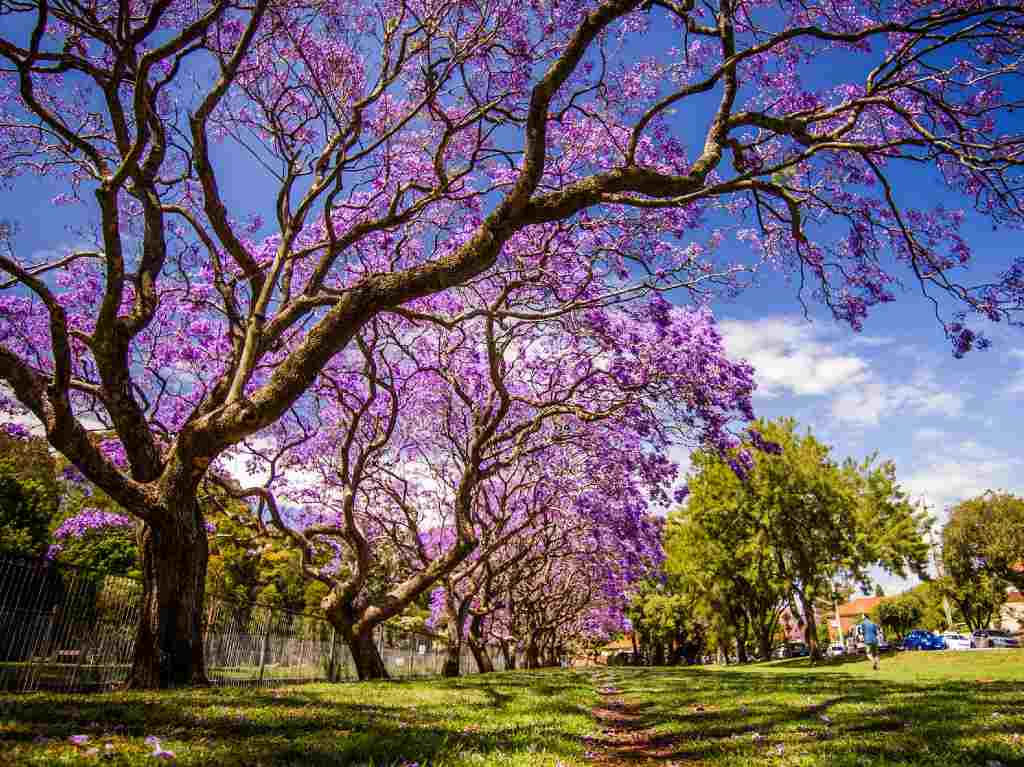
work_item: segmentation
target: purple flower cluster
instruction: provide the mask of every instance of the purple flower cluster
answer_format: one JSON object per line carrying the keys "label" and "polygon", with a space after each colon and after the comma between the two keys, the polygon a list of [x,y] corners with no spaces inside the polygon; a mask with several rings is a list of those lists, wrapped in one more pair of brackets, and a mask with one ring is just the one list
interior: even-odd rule
{"label": "purple flower cluster", "polygon": [[11,438],[19,440],[24,440],[30,438],[32,434],[30,429],[22,424],[11,422],[0,424],[0,432]]}
{"label": "purple flower cluster", "polygon": [[93,508],[84,508],[78,514],[63,521],[53,534],[54,538],[58,540],[73,538],[80,538],[92,531],[114,528],[122,528],[134,526],[135,522],[132,518],[127,516],[103,511]]}

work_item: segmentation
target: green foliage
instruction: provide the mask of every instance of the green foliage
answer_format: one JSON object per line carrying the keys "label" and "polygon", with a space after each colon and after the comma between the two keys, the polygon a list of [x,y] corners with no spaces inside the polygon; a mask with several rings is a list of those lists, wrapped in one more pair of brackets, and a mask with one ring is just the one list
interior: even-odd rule
{"label": "green foliage", "polygon": [[18,440],[0,434],[0,552],[28,556],[37,556],[46,552],[49,528],[58,508],[59,496],[54,478],[53,463],[45,443],[36,439]]}
{"label": "green foliage", "polygon": [[800,435],[793,419],[757,423],[754,427],[766,440],[780,446],[778,454],[753,450],[754,464],[747,480],[742,482],[719,455],[696,453],[689,479],[690,496],[685,509],[671,515],[666,535],[667,567],[693,586],[718,611],[728,616],[734,631],[774,637],[781,608],[794,596],[806,621],[806,640],[814,653],[819,643],[814,606],[833,595],[832,579],[842,573],[869,587],[867,569],[876,565],[900,575],[924,571],[928,550],[921,534],[930,520],[910,502],[896,481],[894,464],[871,457],[859,463],[848,460],[840,466],[831,458],[830,449],[809,433]]}
{"label": "green foliage", "polygon": [[924,613],[921,601],[912,594],[908,593],[882,602],[877,605],[871,616],[883,629],[888,637],[893,640],[920,626]]}
{"label": "green foliage", "polygon": [[[131,527],[110,527],[90,530],[80,537],[63,539],[58,557],[60,562],[85,568],[101,573],[140,577],[138,548],[135,529]],[[127,516],[123,508],[95,486],[84,482],[62,482],[60,508],[51,525],[51,532],[57,529],[63,521],[79,515],[86,507],[112,514]],[[61,458],[55,467],[59,473],[67,463]]]}
{"label": "green foliage", "polygon": [[297,612],[317,607],[326,587],[308,587],[302,575],[300,554],[278,537],[258,534],[252,527],[242,502],[228,497],[222,491],[210,489],[199,498],[206,518],[214,524],[216,530],[210,537],[211,548],[207,576],[207,591],[213,596],[245,604],[257,602]]}
{"label": "green foliage", "polygon": [[979,574],[985,574],[992,578],[1012,584],[1024,591],[1024,499],[1009,494],[989,491],[982,495],[962,502],[951,510],[950,517],[943,530],[943,561],[947,571],[956,583],[965,585]]}
{"label": "green foliage", "polygon": [[690,495],[686,508],[670,513],[665,532],[666,569],[692,598],[696,610],[710,627],[717,646],[725,650],[730,641],[736,641],[739,655],[744,655],[747,636],[752,633],[763,656],[770,654],[786,599],[786,585],[765,535],[753,515],[744,513],[743,488],[730,468],[715,456],[699,453],[693,457],[695,471],[690,478]]}
{"label": "green foliage", "polygon": [[652,581],[641,582],[631,597],[626,613],[632,624],[640,651],[653,663],[660,665],[666,662],[677,662],[684,656],[691,657],[700,649],[692,645],[699,642],[702,633],[696,622],[696,616],[689,596],[677,589],[671,580],[668,584]]}
{"label": "green foliage", "polygon": [[950,517],[942,531],[942,562],[945,573],[937,583],[944,595],[956,604],[964,620],[971,629],[985,628],[999,613],[1009,584],[1024,585],[1024,574],[1016,569],[1024,563],[1024,500],[1008,494],[990,492],[962,502],[951,510]]}
{"label": "green foliage", "polygon": [[940,592],[956,605],[958,612],[962,619],[972,631],[988,627],[999,614],[1000,609],[1006,600],[1006,582],[983,572],[977,572],[962,580],[948,575],[935,581],[936,585]]}

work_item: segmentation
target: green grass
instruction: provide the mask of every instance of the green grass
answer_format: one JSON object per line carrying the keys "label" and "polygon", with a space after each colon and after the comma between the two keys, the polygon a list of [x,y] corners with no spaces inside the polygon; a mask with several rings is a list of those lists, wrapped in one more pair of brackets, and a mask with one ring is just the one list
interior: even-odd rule
{"label": "green grass", "polygon": [[[628,764],[674,767],[697,765],[740,767],[900,767],[1024,766],[1024,650],[968,653],[909,653],[885,658],[877,674],[862,660],[812,668],[802,659],[734,668],[602,669],[598,671],[539,671],[386,683],[318,684],[267,689],[220,689],[142,693],[0,695],[0,765],[156,765],[144,737],[156,735],[181,765],[377,765],[412,763],[441,767],[606,767]],[[589,712],[598,700],[595,685],[616,684],[652,748],[660,757],[601,750],[602,731]],[[89,735],[85,747],[68,742],[69,735]]]}
{"label": "green grass", "polygon": [[[590,709],[596,699],[588,674],[544,671],[473,676],[454,680],[426,680],[380,683],[317,684],[267,689],[212,689],[158,693],[108,693],[89,695],[29,694],[0,696],[0,765],[65,764],[156,765],[144,737],[157,736],[164,748],[176,753],[176,765],[397,765],[403,762],[488,767],[582,763],[582,736],[594,733]],[[91,737],[86,746],[74,746],[67,738],[80,733]],[[88,756],[91,747],[99,748],[99,755]],[[105,743],[113,745],[107,758]]]}
{"label": "green grass", "polygon": [[737,667],[712,667],[706,670],[665,669],[616,671],[608,678],[622,689],[625,701],[634,704],[666,759],[677,764],[728,765],[732,767],[786,765],[814,767],[910,766],[917,767],[959,767],[963,765],[1024,765],[1024,651],[903,653],[883,657],[881,670],[875,673],[865,659],[812,667],[803,659]]}

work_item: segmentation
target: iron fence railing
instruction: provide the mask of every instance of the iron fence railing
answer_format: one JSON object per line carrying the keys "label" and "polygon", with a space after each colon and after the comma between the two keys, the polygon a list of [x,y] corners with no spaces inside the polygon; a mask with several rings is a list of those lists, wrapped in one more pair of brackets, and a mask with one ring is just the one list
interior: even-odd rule
{"label": "iron fence railing", "polygon": [[[104,574],[43,559],[0,555],[0,690],[100,690],[113,688],[128,679],[142,590],[141,581],[125,576]],[[271,686],[298,682],[355,680],[357,676],[349,649],[324,618],[262,605],[207,598],[205,608],[205,654],[207,673],[212,684],[224,686]],[[388,673],[394,678],[440,675],[448,645],[437,637],[380,626],[374,637]],[[460,655],[463,674],[477,671],[476,661],[466,647]],[[504,657],[494,649],[488,651],[496,670],[504,670]]]}

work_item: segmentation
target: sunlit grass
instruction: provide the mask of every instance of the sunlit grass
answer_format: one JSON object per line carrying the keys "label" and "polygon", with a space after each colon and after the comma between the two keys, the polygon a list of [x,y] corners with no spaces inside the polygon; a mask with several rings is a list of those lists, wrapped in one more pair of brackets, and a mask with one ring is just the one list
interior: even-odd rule
{"label": "sunlit grass", "polygon": [[869,765],[930,767],[1024,765],[1024,650],[965,653],[903,653],[885,657],[878,673],[864,659],[812,667],[803,659],[739,667],[714,667],[706,670],[662,669],[617,672],[614,679],[627,701],[638,704],[643,726],[650,727],[650,736],[670,745],[668,760],[676,763],[737,766],[792,765],[850,767]]}
{"label": "sunlit grass", "polygon": [[[232,689],[84,695],[0,695],[0,765],[156,765],[158,749],[173,753],[177,765],[388,765],[512,767],[597,767],[666,765],[836,767],[982,767],[1024,765],[1024,650],[968,653],[909,653],[885,658],[880,673],[858,660],[810,668],[802,659],[732,668],[602,669],[598,671],[542,671],[389,683],[320,684],[266,689]],[[598,699],[595,686],[613,684],[638,718],[639,740],[657,744],[658,759],[601,747],[603,734],[589,712]],[[69,739],[78,734],[88,738],[77,745]]]}
{"label": "sunlit grass", "polygon": [[[33,694],[0,696],[0,765],[57,764],[157,765],[154,747],[144,741],[149,735],[159,739],[161,748],[174,754],[176,765],[394,765],[417,762],[421,765],[554,765],[556,760],[579,763],[583,749],[581,738],[594,730],[589,711],[596,699],[588,675],[562,672],[529,672],[467,677],[463,679],[380,683],[320,684],[268,689],[233,689],[82,695]],[[75,735],[88,735],[88,741],[79,746],[68,740]]]}

